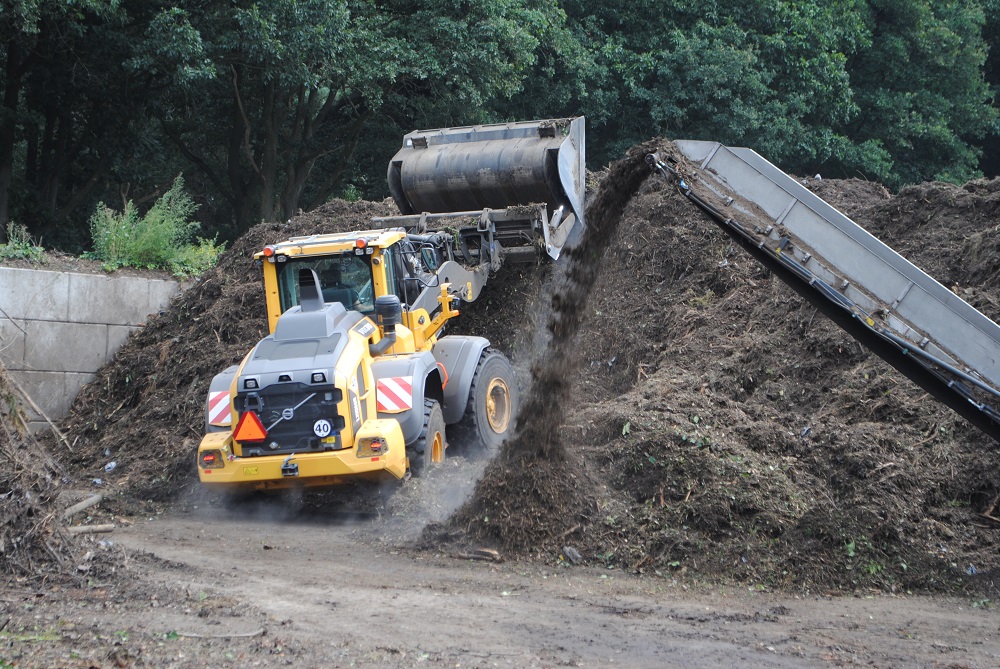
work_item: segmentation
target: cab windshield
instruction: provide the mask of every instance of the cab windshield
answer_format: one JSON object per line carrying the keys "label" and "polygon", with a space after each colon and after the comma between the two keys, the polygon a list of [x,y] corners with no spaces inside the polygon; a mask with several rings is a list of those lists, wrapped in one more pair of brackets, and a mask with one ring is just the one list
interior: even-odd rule
{"label": "cab windshield", "polygon": [[282,313],[300,303],[299,274],[300,269],[313,269],[319,277],[324,302],[339,302],[348,309],[368,314],[374,310],[373,279],[368,255],[359,256],[352,253],[312,258],[305,257],[293,258],[279,264],[277,269],[279,293]]}

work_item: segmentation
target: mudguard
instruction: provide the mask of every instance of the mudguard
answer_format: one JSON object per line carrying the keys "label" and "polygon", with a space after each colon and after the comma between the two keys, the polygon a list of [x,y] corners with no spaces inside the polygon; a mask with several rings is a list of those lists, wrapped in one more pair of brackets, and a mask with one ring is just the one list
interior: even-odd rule
{"label": "mudguard", "polygon": [[434,358],[445,367],[447,375],[447,383],[444,394],[443,414],[446,424],[455,424],[462,420],[468,403],[474,375],[483,351],[490,346],[490,341],[482,337],[449,335],[438,340],[433,349]]}
{"label": "mudguard", "polygon": [[378,412],[379,419],[393,419],[399,422],[406,445],[410,444],[420,436],[423,426],[423,409],[425,396],[434,399],[439,399],[442,382],[436,359],[429,351],[401,357],[384,356],[377,359],[372,363],[372,371],[376,381]]}
{"label": "mudguard", "polygon": [[[232,382],[238,371],[240,365],[232,365],[214,377],[211,383],[205,407],[205,417],[206,433],[225,431],[232,429],[230,409],[231,398],[229,396]],[[219,394],[225,392],[225,399]],[[224,410],[221,403],[225,404]]]}

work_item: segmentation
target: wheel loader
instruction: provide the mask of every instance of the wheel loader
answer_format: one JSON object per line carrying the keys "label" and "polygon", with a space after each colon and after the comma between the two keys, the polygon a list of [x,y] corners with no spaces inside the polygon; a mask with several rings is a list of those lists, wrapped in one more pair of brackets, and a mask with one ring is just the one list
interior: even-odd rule
{"label": "wheel loader", "polygon": [[401,214],[372,220],[372,229],[297,237],[266,246],[254,256],[263,276],[269,333],[241,361],[213,378],[206,403],[206,433],[196,453],[200,481],[211,488],[231,492],[333,486],[354,479],[398,480],[444,461],[451,440],[461,440],[466,450],[494,450],[512,431],[518,406],[518,390],[511,363],[484,338],[444,334],[462,303],[476,300],[492,274],[514,256],[543,254],[556,260],[573,231],[583,225],[585,160],[584,118],[574,118],[417,131],[407,134],[388,167],[389,190]]}

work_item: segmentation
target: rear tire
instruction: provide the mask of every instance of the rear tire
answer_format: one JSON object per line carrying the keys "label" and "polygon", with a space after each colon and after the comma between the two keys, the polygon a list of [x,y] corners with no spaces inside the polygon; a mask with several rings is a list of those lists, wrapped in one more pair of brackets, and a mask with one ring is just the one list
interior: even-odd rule
{"label": "rear tire", "polygon": [[423,427],[420,435],[407,450],[411,475],[415,477],[421,476],[435,464],[443,463],[447,446],[443,413],[438,401],[431,399],[424,399],[424,412]]}
{"label": "rear tire", "polygon": [[481,357],[474,375],[465,414],[459,426],[466,451],[471,455],[493,455],[506,439],[513,434],[514,423],[518,407],[518,393],[512,365],[503,354],[491,349],[486,349]]}

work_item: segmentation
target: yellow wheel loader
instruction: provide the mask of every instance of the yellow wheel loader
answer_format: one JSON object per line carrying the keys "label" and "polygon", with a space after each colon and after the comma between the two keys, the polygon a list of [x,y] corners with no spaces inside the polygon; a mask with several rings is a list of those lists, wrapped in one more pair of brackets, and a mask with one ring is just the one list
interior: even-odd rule
{"label": "yellow wheel loader", "polygon": [[262,271],[270,333],[237,364],[213,378],[206,405],[206,433],[196,453],[200,480],[209,487],[232,492],[335,485],[351,479],[403,479],[408,472],[417,475],[446,457],[449,435],[461,433],[469,450],[495,450],[512,430],[518,406],[517,386],[511,364],[482,337],[444,335],[448,321],[458,315],[459,303],[475,301],[492,273],[510,256],[542,252],[555,259],[575,229],[584,224],[584,118],[578,118],[416,131],[407,135],[388,167],[389,189],[402,215],[375,219],[371,230],[293,238],[264,247],[255,257]]}

